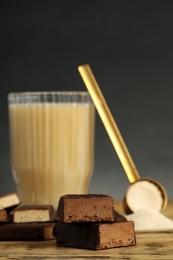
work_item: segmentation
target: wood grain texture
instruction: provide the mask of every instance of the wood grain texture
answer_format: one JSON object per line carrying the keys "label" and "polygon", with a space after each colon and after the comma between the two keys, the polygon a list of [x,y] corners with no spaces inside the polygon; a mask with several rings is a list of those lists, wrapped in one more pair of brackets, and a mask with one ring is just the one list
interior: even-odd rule
{"label": "wood grain texture", "polygon": [[[55,240],[40,242],[0,242],[0,259],[51,259],[58,259],[62,260],[67,259],[88,259],[118,259],[122,260],[131,259],[159,259],[173,259],[173,232],[157,232],[153,233],[142,233],[136,234],[137,242],[136,246],[116,248],[113,249],[96,251],[72,248],[58,247],[56,244]],[[170,201],[167,208],[163,213],[173,219],[173,201]],[[116,201],[115,206],[116,210],[118,210],[123,214],[122,204]]]}

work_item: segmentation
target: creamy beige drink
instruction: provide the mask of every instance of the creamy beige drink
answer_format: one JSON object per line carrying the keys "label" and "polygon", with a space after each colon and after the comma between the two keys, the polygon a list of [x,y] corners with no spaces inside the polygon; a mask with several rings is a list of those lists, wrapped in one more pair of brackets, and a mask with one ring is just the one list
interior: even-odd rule
{"label": "creamy beige drink", "polygon": [[18,191],[23,204],[52,204],[57,207],[59,198],[61,195],[69,193],[87,193],[90,180],[93,170],[94,132],[94,123],[95,113],[93,104],[90,102],[71,102],[67,103],[63,102],[26,103],[14,104],[12,101],[9,108],[11,144],[12,168],[17,185]]}

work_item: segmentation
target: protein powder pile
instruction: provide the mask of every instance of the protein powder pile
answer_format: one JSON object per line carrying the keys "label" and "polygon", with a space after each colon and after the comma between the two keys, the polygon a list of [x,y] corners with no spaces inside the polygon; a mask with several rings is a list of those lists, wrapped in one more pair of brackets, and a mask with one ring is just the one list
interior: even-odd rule
{"label": "protein powder pile", "polygon": [[173,230],[173,220],[170,219],[165,216],[160,212],[162,200],[162,197],[160,192],[155,185],[147,181],[142,181],[144,182],[139,182],[134,185],[134,188],[130,190],[130,192],[128,195],[128,199],[132,209],[134,213],[131,214],[126,216],[127,220],[129,220],[134,221],[135,225],[135,230],[139,232],[140,231],[166,231]]}

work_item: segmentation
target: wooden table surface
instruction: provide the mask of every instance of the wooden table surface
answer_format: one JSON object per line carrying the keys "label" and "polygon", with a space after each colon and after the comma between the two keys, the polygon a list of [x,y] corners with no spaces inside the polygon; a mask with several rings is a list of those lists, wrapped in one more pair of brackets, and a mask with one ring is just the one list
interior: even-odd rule
{"label": "wooden table surface", "polygon": [[[97,251],[81,249],[60,247],[57,246],[55,240],[40,242],[0,242],[0,259],[61,259],[82,259],[80,260],[87,259],[123,259],[123,260],[130,259],[150,259],[148,260],[157,259],[173,259],[173,231],[171,232],[140,233],[136,234],[137,243],[135,246],[127,247],[123,247],[104,250]],[[167,216],[173,219],[173,201],[170,201],[166,209],[163,213]],[[123,213],[122,203],[118,202],[115,202],[115,209],[122,213]]]}

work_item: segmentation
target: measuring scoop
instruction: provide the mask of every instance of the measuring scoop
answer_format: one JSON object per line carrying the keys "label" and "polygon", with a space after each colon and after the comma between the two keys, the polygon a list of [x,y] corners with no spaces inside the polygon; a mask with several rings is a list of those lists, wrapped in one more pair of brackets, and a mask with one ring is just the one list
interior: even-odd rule
{"label": "measuring scoop", "polygon": [[135,212],[142,208],[141,207],[145,206],[153,207],[159,211],[167,206],[167,194],[163,186],[159,183],[153,180],[149,179],[141,179],[137,170],[130,154],[127,148],[116,123],[107,104],[96,80],[91,70],[90,66],[86,64],[78,67],[79,72],[88,90],[103,123],[105,127],[117,154],[123,167],[128,179],[131,184],[127,190],[124,201],[125,209],[126,213]]}

